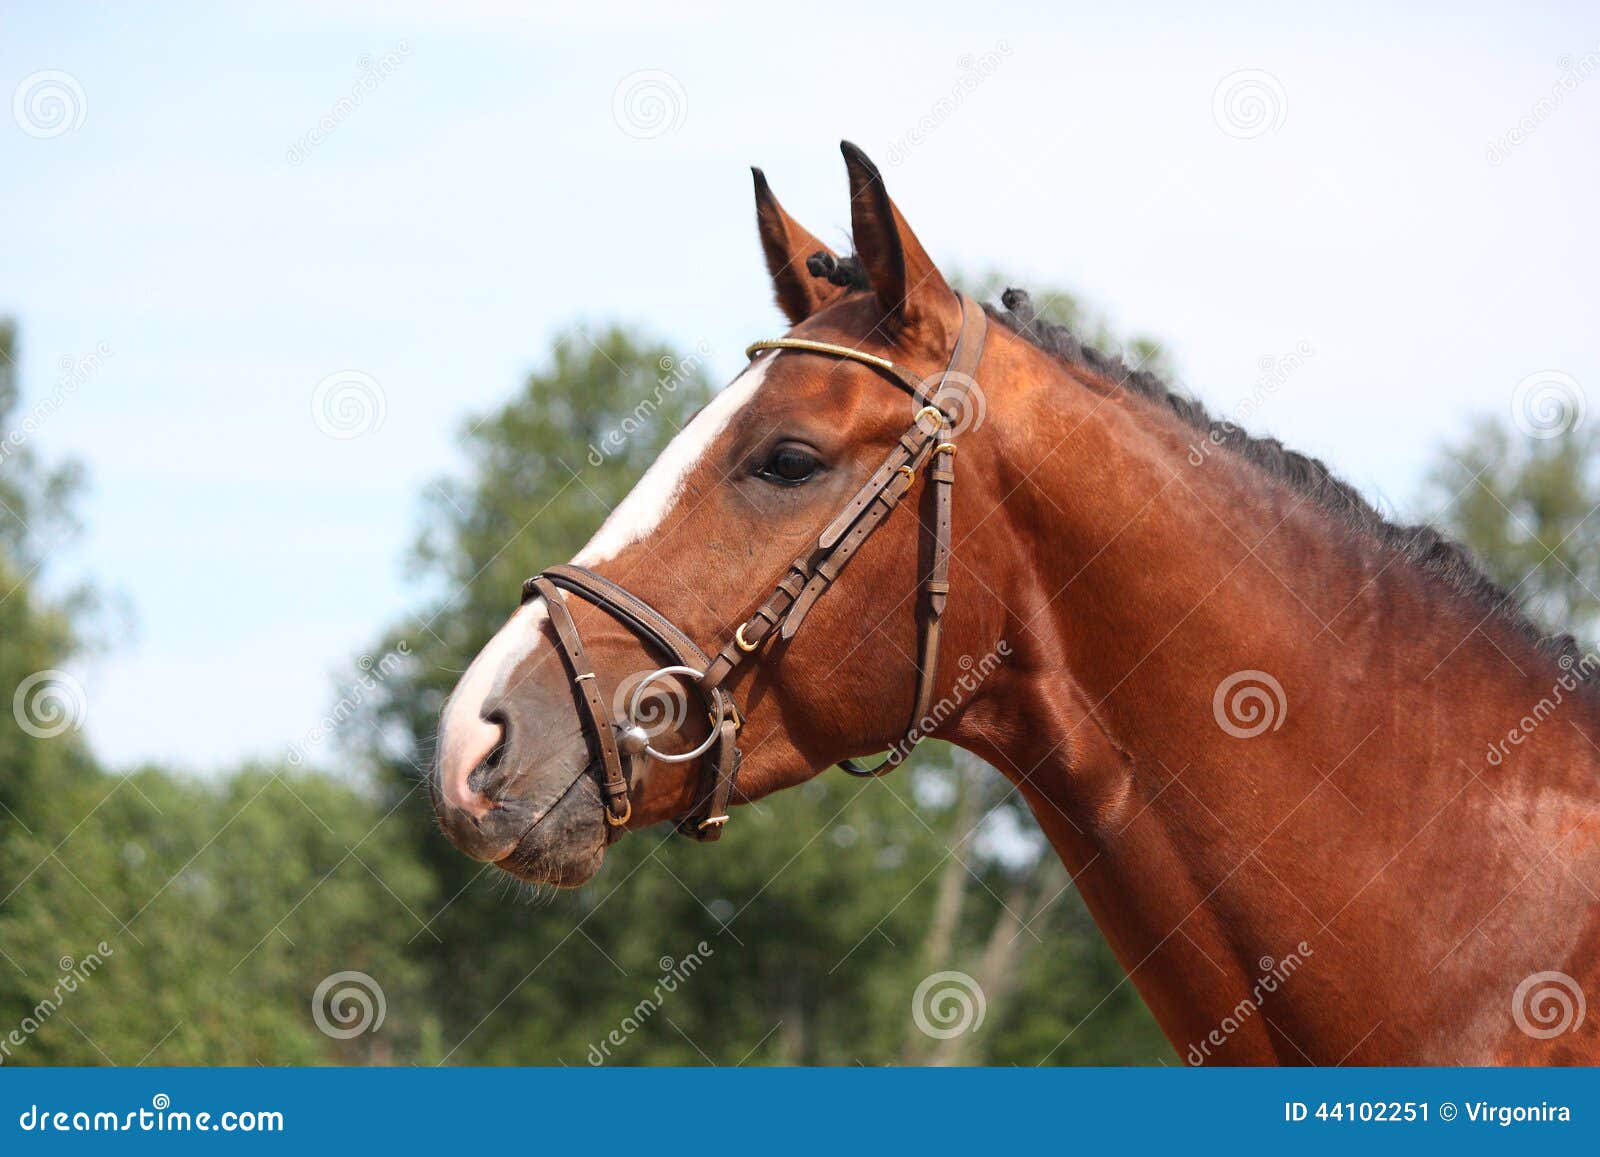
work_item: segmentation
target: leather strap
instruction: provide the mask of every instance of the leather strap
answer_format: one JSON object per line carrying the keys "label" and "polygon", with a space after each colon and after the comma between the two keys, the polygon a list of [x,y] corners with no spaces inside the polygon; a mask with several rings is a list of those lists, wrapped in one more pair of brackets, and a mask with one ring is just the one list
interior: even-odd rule
{"label": "leather strap", "polygon": [[570,564],[560,564],[546,569],[540,577],[583,597],[632,627],[635,633],[644,635],[664,653],[678,663],[703,669],[709,662],[707,655],[685,634],[651,605],[614,582],[587,568]]}
{"label": "leather strap", "polygon": [[527,584],[545,600],[549,618],[560,642],[559,648],[587,722],[586,733],[594,739],[602,765],[607,822],[614,827],[626,824],[632,815],[629,786],[605,697],[598,688],[598,679],[589,662],[578,630],[562,594],[548,578],[536,577]]}
{"label": "leather strap", "polygon": [[766,349],[790,350],[855,361],[875,368],[922,406],[911,425],[879,467],[821,532],[811,549],[794,560],[773,591],[712,658],[654,607],[614,582],[586,568],[569,564],[552,567],[524,583],[524,600],[539,595],[546,600],[561,651],[601,762],[608,823],[621,827],[632,816],[628,777],[613,721],[562,593],[571,592],[600,608],[680,665],[701,673],[695,684],[711,715],[715,731],[703,755],[700,786],[690,810],[678,823],[678,830],[699,840],[717,840],[726,821],[741,758],[736,742],[741,719],[735,706],[729,714],[721,709],[726,679],[776,631],[784,641],[792,638],[818,600],[838,578],[864,542],[910,492],[917,472],[927,465],[932,495],[932,549],[927,574],[919,576],[919,647],[914,704],[905,739],[875,768],[844,759],[840,766],[855,775],[880,775],[899,763],[920,738],[936,692],[941,621],[948,600],[955,452],[953,422],[962,419],[968,391],[982,356],[987,324],[982,308],[961,295],[962,325],[946,370],[932,385],[901,365],[858,348],[798,338],[781,338],[753,343],[746,351],[751,357]]}
{"label": "leather strap", "polygon": [[[654,645],[677,664],[704,671],[712,662],[696,643],[647,602],[593,570],[564,563],[548,569],[524,584],[525,598],[537,593],[560,610],[551,609],[551,617],[567,665],[589,668],[576,627],[556,588],[571,591],[608,613]],[[682,833],[706,842],[720,839],[722,825],[727,822],[730,799],[741,756],[734,741],[740,721],[735,708],[733,716],[719,719],[717,742],[707,758],[714,756],[714,774],[702,776],[701,796],[678,826]],[[614,729],[602,695],[594,706],[589,706],[585,691],[586,711],[591,731],[604,737],[598,742],[608,800],[608,819],[615,827],[626,823],[631,814],[627,779],[621,777],[621,762]],[[609,804],[618,779],[626,809],[620,812]],[[697,685],[709,710],[713,688],[702,685]],[[595,689],[595,678],[583,679],[584,688]],[[609,750],[619,756],[614,775]]]}
{"label": "leather strap", "polygon": [[[948,600],[953,518],[954,467],[956,448],[952,435],[938,442],[933,452],[930,478],[934,495],[933,551],[928,575],[921,582],[924,598],[922,645],[919,657],[919,685],[908,737],[913,744],[921,737],[920,730],[932,706],[935,690],[942,617]],[[963,324],[938,396],[942,401],[953,396],[958,419],[964,418],[969,389],[981,360],[986,334],[986,320],[981,309],[962,297]]]}

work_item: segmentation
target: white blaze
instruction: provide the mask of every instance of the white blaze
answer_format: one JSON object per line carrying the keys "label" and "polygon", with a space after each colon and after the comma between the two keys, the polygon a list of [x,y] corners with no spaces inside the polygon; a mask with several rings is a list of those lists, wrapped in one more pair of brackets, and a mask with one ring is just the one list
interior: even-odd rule
{"label": "white blaze", "polygon": [[624,500],[615,508],[592,539],[572,561],[576,564],[591,567],[615,557],[626,547],[651,535],[663,522],[681,496],[691,473],[709,448],[758,389],[776,354],[760,357],[717,395],[676,435]]}
{"label": "white blaze", "polygon": [[472,661],[450,698],[440,728],[440,763],[443,795],[448,802],[481,817],[489,811],[488,802],[467,786],[469,777],[504,737],[500,726],[483,719],[483,706],[502,672],[531,654],[542,640],[540,629],[548,614],[543,598],[536,598],[519,608]]}
{"label": "white blaze", "polygon": [[[501,727],[482,718],[484,705],[503,673],[531,657],[542,641],[541,628],[549,614],[542,598],[534,598],[513,614],[471,663],[452,694],[441,723],[440,747],[441,787],[446,801],[481,818],[492,805],[468,786],[467,779],[503,738]],[[661,525],[682,494],[691,473],[713,443],[757,391],[775,354],[761,357],[718,394],[675,437],[573,562],[589,567],[609,559],[629,545],[650,535]]]}

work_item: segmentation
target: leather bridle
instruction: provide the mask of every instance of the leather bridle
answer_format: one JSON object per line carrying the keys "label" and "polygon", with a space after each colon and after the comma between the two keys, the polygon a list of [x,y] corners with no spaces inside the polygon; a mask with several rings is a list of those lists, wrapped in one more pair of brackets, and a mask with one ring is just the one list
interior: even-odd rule
{"label": "leather bridle", "polygon": [[[784,575],[770,595],[713,656],[642,599],[590,569],[568,564],[551,567],[524,582],[523,601],[542,596],[599,765],[607,823],[618,829],[631,819],[630,772],[635,760],[647,755],[668,763],[701,760],[700,785],[693,804],[676,826],[681,833],[706,842],[721,837],[741,758],[736,738],[743,721],[725,686],[729,677],[775,630],[786,642],[866,540],[909,492],[920,469],[927,464],[934,504],[932,558],[921,584],[917,694],[906,737],[874,768],[847,759],[839,765],[852,775],[875,776],[895,768],[923,736],[934,694],[942,619],[948,595],[956,423],[963,413],[983,349],[987,325],[983,308],[961,294],[962,325],[945,372],[925,380],[896,362],[847,346],[798,338],[779,338],[755,342],[746,349],[751,359],[764,350],[786,350],[833,357],[868,365],[909,394],[921,409],[885,460]],[[603,610],[672,661],[644,676],[635,686],[619,724],[614,720],[564,595],[573,594]],[[649,733],[637,723],[641,696],[655,683],[677,675],[695,687],[712,723],[707,738],[689,752],[662,753],[651,746]]]}

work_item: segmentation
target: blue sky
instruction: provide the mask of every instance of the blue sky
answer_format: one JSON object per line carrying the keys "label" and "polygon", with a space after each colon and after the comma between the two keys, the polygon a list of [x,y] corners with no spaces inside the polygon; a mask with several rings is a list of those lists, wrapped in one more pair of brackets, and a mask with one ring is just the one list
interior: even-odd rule
{"label": "blue sky", "polygon": [[[56,390],[63,360],[111,351],[32,438],[46,457],[78,456],[91,472],[82,535],[54,552],[50,582],[95,581],[128,609],[82,668],[90,742],[114,766],[152,757],[202,771],[248,756],[279,757],[327,709],[364,646],[426,594],[405,575],[404,559],[430,479],[468,468],[458,438],[469,418],[507,397],[561,328],[579,319],[632,321],[686,352],[707,342],[719,376],[732,376],[745,341],[777,328],[755,242],[746,165],[761,163],[791,211],[836,243],[849,221],[837,141],[848,136],[878,158],[895,195],[931,251],[950,268],[1004,270],[1020,283],[1077,291],[1124,329],[1162,338],[1188,387],[1225,412],[1249,403],[1251,427],[1321,456],[1373,495],[1409,509],[1430,450],[1480,412],[1508,414],[1517,382],[1553,367],[1596,389],[1600,71],[1576,82],[1542,113],[1538,102],[1600,59],[1600,18],[1591,5],[1360,7],[1297,15],[1278,5],[909,5],[516,5],[464,3],[101,6],[4,3],[0,81],[14,108],[0,123],[0,310],[21,324],[24,410]],[[352,439],[330,438],[312,417],[318,382],[349,370],[382,391],[382,424]],[[41,72],[68,73],[71,128],[59,134],[16,101]],[[347,115],[333,110],[388,53],[394,64]],[[1309,349],[1279,387],[1261,394],[1262,364]],[[662,120],[625,100],[629,84],[666,101]]]}

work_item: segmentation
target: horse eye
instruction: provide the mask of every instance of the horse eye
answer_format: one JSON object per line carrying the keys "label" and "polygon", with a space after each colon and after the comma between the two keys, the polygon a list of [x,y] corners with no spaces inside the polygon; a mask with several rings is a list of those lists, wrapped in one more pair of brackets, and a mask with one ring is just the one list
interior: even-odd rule
{"label": "horse eye", "polygon": [[810,479],[821,465],[818,459],[807,451],[796,446],[786,444],[774,448],[757,472],[765,480],[785,485],[797,485]]}

